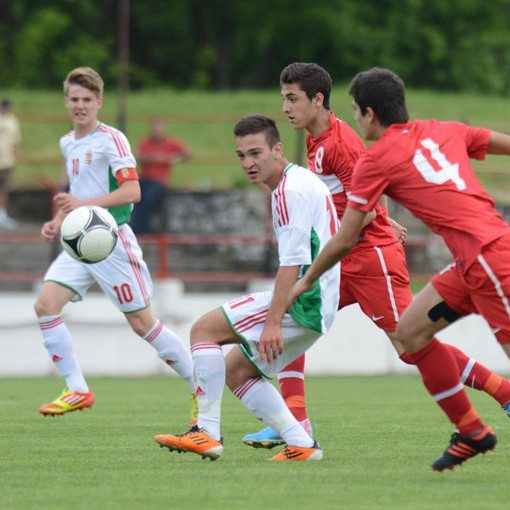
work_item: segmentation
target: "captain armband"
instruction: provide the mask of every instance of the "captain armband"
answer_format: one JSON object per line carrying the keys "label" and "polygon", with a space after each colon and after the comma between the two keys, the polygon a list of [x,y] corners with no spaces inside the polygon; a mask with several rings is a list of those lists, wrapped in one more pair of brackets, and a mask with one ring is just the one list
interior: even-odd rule
{"label": "captain armband", "polygon": [[123,184],[125,181],[134,180],[138,180],[138,175],[135,168],[123,168],[116,173],[116,178],[119,184]]}

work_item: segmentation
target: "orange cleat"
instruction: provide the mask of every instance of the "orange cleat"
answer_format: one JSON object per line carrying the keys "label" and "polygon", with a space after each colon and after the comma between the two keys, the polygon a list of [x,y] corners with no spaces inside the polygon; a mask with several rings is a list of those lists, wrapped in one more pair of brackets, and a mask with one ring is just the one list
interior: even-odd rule
{"label": "orange cleat", "polygon": [[189,431],[183,434],[175,435],[157,435],[154,439],[159,443],[161,447],[166,447],[171,451],[196,453],[204,459],[216,460],[222,455],[223,449],[222,438],[219,442],[210,436],[203,430],[194,425]]}
{"label": "orange cleat", "polygon": [[39,413],[45,416],[60,416],[74,411],[92,407],[95,401],[95,398],[91,390],[87,392],[81,392],[64,389],[61,395],[51,402],[43,405],[39,408]]}
{"label": "orange cleat", "polygon": [[314,441],[313,446],[308,448],[288,445],[282,450],[277,454],[268,460],[275,461],[315,461],[322,460],[323,456],[323,451],[317,441]]}

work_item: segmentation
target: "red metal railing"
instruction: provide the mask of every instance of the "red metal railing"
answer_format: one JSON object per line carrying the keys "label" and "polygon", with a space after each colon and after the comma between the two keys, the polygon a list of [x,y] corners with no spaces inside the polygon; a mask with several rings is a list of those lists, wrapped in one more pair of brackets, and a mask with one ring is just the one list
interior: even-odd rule
{"label": "red metal railing", "polygon": [[[214,271],[171,271],[171,252],[173,246],[182,245],[229,245],[240,244],[245,245],[274,243],[274,238],[269,230],[265,235],[258,236],[185,234],[154,234],[140,235],[138,238],[141,245],[156,245],[156,268],[152,270],[152,275],[155,279],[176,278],[186,282],[244,282],[274,276],[268,272]],[[0,281],[34,282],[42,279],[45,273],[36,271],[7,271],[0,269]],[[19,244],[23,245],[39,244],[43,243],[39,235],[19,233],[0,233],[0,245],[7,244]],[[425,236],[413,236],[406,242],[406,249],[411,251],[417,248],[434,244],[438,240]],[[412,274],[414,281],[428,279],[429,274]],[[51,259],[48,255],[48,265]],[[51,251],[51,245],[47,246]]]}
{"label": "red metal railing", "polygon": [[[273,276],[266,272],[243,272],[199,271],[177,272],[171,271],[170,255],[172,246],[183,245],[205,245],[238,244],[244,245],[273,243],[274,239],[271,235],[259,236],[219,235],[164,234],[138,235],[140,245],[156,245],[157,260],[156,268],[153,272],[153,277],[157,279],[163,279],[171,277],[186,281],[221,282],[233,281],[240,282]],[[44,242],[38,234],[0,233],[0,244],[40,244]],[[23,281],[28,282],[40,280],[45,274],[37,271],[5,271],[0,269],[0,281]]]}

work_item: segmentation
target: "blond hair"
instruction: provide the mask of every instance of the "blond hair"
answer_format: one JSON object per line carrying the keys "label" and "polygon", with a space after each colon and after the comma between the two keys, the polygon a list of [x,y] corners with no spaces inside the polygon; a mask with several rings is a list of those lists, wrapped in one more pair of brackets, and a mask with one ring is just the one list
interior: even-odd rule
{"label": "blond hair", "polygon": [[63,83],[64,94],[67,95],[71,85],[79,85],[95,93],[99,97],[103,96],[104,82],[100,75],[93,69],[88,67],[79,67],[74,69],[68,74]]}

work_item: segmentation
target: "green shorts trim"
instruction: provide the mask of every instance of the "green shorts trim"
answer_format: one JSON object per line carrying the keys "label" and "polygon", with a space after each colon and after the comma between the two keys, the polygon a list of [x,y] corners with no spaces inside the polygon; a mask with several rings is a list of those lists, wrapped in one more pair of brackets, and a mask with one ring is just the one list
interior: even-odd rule
{"label": "green shorts trim", "polygon": [[49,279],[48,280],[44,280],[43,283],[50,282],[55,283],[70,290],[74,293],[75,293],[78,298],[78,300],[82,300],[84,298],[83,297],[80,293],[70,286],[69,285],[57,280]]}
{"label": "green shorts trim", "polygon": [[150,303],[145,306],[138,309],[137,309],[130,311],[125,311],[119,310],[124,314],[131,314],[136,313],[140,311],[144,310],[150,307],[151,305],[151,303]]}

